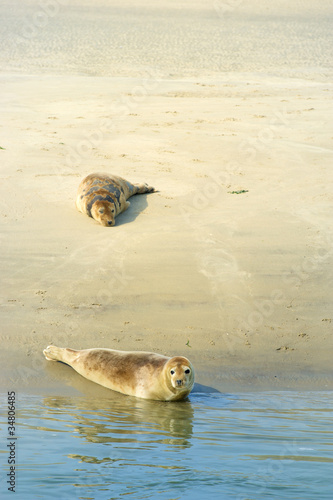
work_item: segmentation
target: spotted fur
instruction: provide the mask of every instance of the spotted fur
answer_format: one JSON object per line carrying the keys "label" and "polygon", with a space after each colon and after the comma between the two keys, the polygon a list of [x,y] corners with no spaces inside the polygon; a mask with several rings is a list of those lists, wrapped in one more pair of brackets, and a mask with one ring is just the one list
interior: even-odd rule
{"label": "spotted fur", "polygon": [[115,225],[115,220],[116,216],[125,211],[130,205],[127,199],[136,194],[140,194],[153,192],[156,190],[147,184],[133,184],[126,180],[117,176],[100,173],[95,173],[89,175],[85,178],[80,183],[76,200],[76,206],[79,211],[93,218],[102,225],[109,227]]}

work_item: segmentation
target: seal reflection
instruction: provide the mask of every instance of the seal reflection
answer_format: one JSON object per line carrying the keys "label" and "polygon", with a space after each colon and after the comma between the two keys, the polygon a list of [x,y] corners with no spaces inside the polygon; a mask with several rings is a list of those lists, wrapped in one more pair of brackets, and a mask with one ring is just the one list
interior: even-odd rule
{"label": "seal reflection", "polygon": [[[47,412],[54,415],[57,408],[68,415],[68,427],[72,429],[72,433],[90,443],[100,443],[106,445],[115,445],[119,448],[131,448],[140,445],[140,450],[149,449],[153,446],[160,444],[166,444],[177,449],[191,447],[191,441],[193,430],[193,421],[194,411],[190,400],[185,400],[176,404],[172,403],[139,399],[115,393],[107,398],[98,398],[70,397],[58,396],[45,398],[43,402]],[[98,463],[106,458],[74,455],[70,458],[78,458],[83,461]]]}

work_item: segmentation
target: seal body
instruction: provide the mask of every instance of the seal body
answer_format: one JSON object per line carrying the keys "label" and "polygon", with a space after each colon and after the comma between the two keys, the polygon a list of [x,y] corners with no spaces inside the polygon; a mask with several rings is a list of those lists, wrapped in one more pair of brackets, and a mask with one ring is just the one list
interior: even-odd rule
{"label": "seal body", "polygon": [[104,226],[115,226],[115,217],[126,210],[130,205],[127,199],[136,194],[140,194],[153,192],[156,190],[147,184],[133,184],[126,180],[118,176],[101,173],[95,173],[89,175],[82,180],[79,186],[76,201],[76,206],[79,211],[93,218]]}
{"label": "seal body", "polygon": [[128,395],[147,399],[167,401],[175,401],[184,399],[192,390],[194,382],[194,370],[189,360],[183,356],[168,357],[148,352],[126,351],[98,348],[78,350],[53,346],[48,346],[43,352],[47,360],[58,361],[68,364],[81,375],[91,381],[118,392]]}

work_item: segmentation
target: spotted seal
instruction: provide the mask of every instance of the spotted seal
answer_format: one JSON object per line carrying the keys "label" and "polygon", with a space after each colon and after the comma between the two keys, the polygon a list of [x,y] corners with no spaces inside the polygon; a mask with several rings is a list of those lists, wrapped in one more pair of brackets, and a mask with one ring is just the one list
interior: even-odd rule
{"label": "spotted seal", "polygon": [[91,217],[104,226],[115,226],[115,217],[129,208],[130,204],[127,200],[133,195],[154,192],[154,188],[145,183],[137,184],[133,184],[126,180],[120,177],[103,173],[93,173],[84,178],[79,185],[76,201],[76,206],[79,211]]}
{"label": "spotted seal", "polygon": [[124,394],[141,398],[166,401],[175,401],[184,399],[192,390],[194,383],[194,370],[189,360],[183,356],[169,357],[149,352],[135,351],[123,351],[99,348],[76,350],[68,348],[62,348],[50,345],[43,352],[47,360],[58,361],[68,364],[81,375],[87,379],[105,387]]}

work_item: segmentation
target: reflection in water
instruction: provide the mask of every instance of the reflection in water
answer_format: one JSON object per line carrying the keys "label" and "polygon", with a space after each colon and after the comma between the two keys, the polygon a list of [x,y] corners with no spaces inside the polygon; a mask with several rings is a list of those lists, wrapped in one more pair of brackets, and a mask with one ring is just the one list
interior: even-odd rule
{"label": "reflection in water", "polygon": [[[331,500],[330,469],[333,461],[330,434],[332,423],[330,393],[260,393],[237,395],[193,391],[188,401],[173,403],[165,403],[132,398],[111,391],[95,388],[91,396],[69,396],[41,397],[19,395],[16,414],[18,463],[17,468],[18,500],[54,499],[94,499],[102,500],[119,499],[126,495],[136,500],[147,499],[168,500],[178,498],[196,500],[220,498],[242,500],[249,499],[264,500],[282,498],[286,500]],[[7,430],[6,413],[2,409],[2,429]],[[1,498],[7,498],[7,489],[1,483]],[[7,456],[5,445],[0,452],[0,460]],[[6,461],[2,461],[2,468],[7,469]]]}
{"label": "reflection in water", "polygon": [[185,447],[190,446],[190,440],[192,433],[193,410],[190,401],[185,401],[174,403],[144,400],[125,396],[121,394],[111,392],[112,397],[105,399],[89,399],[65,397],[49,397],[44,399],[44,407],[49,410],[49,414],[54,416],[54,410],[58,408],[61,412],[65,411],[71,419],[73,430],[88,441],[96,443],[142,443],[141,436],[145,434],[144,447],[153,442],[168,444],[179,447]]}

